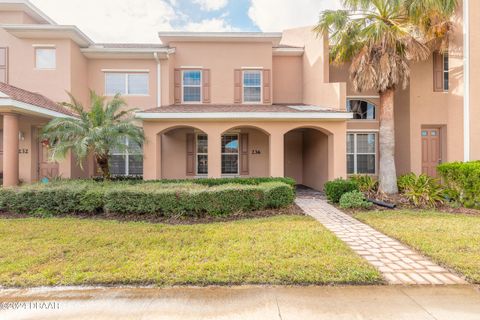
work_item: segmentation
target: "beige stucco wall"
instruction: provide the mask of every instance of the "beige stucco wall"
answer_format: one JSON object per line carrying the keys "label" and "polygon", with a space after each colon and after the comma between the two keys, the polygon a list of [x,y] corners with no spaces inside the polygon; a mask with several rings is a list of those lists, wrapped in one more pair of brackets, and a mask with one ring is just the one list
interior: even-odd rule
{"label": "beige stucco wall", "polygon": [[294,104],[302,103],[303,99],[303,58],[295,56],[273,56],[273,102],[275,104],[291,103]]}
{"label": "beige stucco wall", "polygon": [[144,110],[150,109],[157,106],[157,65],[155,60],[139,60],[131,59],[127,60],[99,59],[90,59],[88,62],[88,83],[89,87],[101,95],[105,95],[105,72],[101,70],[148,70],[149,74],[149,95],[122,95],[129,107]]}
{"label": "beige stucco wall", "polygon": [[470,147],[472,160],[480,160],[480,126],[478,125],[480,117],[480,21],[479,17],[480,7],[480,1],[476,0],[470,0],[470,69],[470,106],[471,110],[470,117],[471,142]]}
{"label": "beige stucco wall", "polygon": [[[176,175],[182,171],[184,172],[186,167],[184,160],[185,151],[184,138],[179,136],[180,147],[171,149],[170,140],[167,148],[163,148],[164,140],[161,133],[167,132],[178,127],[192,127],[209,135],[209,145],[208,149],[209,159],[209,177],[221,177],[221,135],[229,130],[254,126],[269,136],[268,150],[269,176],[285,176],[285,150],[284,137],[287,132],[300,128],[311,128],[319,130],[325,133],[328,145],[328,152],[321,148],[317,150],[327,157],[329,161],[320,161],[328,174],[328,179],[346,177],[346,163],[345,159],[346,145],[346,121],[322,121],[314,122],[304,121],[292,122],[280,121],[276,122],[254,121],[244,122],[220,121],[145,121],[143,125],[148,142],[144,145],[144,177],[148,180],[157,179],[168,176],[171,172],[165,172],[164,157],[178,160],[179,172],[175,171]],[[252,149],[256,144],[265,149],[266,141],[258,137],[250,143]],[[307,159],[316,159],[309,154]],[[262,165],[263,169],[257,170],[265,170],[266,166]],[[252,174],[258,169],[253,169]],[[308,160],[315,162],[319,160]]]}
{"label": "beige stucco wall", "polygon": [[0,24],[34,24],[39,23],[36,21],[31,17],[27,14],[21,11],[0,11]]}
{"label": "beige stucco wall", "polygon": [[[211,104],[232,104],[234,101],[234,70],[244,68],[257,68],[272,69],[272,43],[226,43],[204,42],[200,43],[196,42],[171,42],[170,46],[176,48],[174,63],[174,68],[191,67],[201,67],[206,69],[210,69],[211,85]],[[173,76],[170,81],[171,88],[173,86]]]}

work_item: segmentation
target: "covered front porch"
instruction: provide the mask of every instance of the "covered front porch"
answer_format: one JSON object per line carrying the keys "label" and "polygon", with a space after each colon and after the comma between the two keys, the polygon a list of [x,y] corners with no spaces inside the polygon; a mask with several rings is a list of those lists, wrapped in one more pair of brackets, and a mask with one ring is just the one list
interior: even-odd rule
{"label": "covered front porch", "polygon": [[21,183],[31,183],[46,178],[50,179],[58,177],[70,178],[82,174],[70,157],[60,163],[51,162],[47,144],[42,142],[39,137],[43,126],[55,117],[73,117],[71,113],[54,102],[41,95],[18,88],[4,83],[0,83],[0,160],[3,186],[15,186]]}
{"label": "covered front porch", "polygon": [[[346,176],[346,120],[350,114],[342,112],[311,112],[293,111],[273,106],[259,106],[259,110],[272,110],[267,114],[247,108],[239,112],[223,107],[221,112],[208,111],[198,115],[178,111],[169,107],[160,108],[154,112],[138,113],[138,118],[142,119],[147,140],[144,146],[144,176],[146,180],[168,179],[238,177],[292,177],[299,183],[321,191],[325,182],[331,179]],[[209,106],[209,110],[221,107]]]}

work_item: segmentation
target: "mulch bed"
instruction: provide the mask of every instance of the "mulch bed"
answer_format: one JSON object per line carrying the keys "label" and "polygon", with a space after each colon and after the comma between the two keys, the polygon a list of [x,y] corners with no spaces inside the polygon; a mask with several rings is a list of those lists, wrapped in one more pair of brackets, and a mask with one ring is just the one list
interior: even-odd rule
{"label": "mulch bed", "polygon": [[[122,222],[139,222],[158,223],[174,225],[188,225],[235,221],[240,220],[259,218],[263,218],[284,215],[296,215],[303,216],[306,214],[297,205],[293,205],[286,208],[265,210],[243,213],[234,214],[226,217],[202,216],[186,216],[182,215],[169,217],[154,215],[134,215],[112,214],[101,214],[91,215],[87,214],[67,215],[56,215],[55,218],[73,218],[99,220],[110,220]],[[4,212],[0,212],[0,219],[21,219],[32,218],[32,215],[22,214],[17,214]]]}

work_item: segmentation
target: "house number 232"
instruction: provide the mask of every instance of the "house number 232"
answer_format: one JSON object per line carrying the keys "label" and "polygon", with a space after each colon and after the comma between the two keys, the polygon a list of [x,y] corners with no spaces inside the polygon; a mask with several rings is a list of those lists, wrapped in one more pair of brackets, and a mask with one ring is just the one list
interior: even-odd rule
{"label": "house number 232", "polygon": [[27,149],[19,149],[19,154],[28,154],[29,152],[29,150]]}
{"label": "house number 232", "polygon": [[252,150],[252,155],[260,155],[261,153],[261,151],[259,150]]}

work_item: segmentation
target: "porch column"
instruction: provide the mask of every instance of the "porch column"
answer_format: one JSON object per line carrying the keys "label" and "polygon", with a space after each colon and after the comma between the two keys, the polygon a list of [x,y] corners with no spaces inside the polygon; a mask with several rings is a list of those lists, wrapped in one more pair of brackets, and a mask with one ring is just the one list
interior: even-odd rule
{"label": "porch column", "polygon": [[3,146],[4,150],[3,161],[3,185],[7,187],[12,186],[18,185],[19,181],[19,122],[18,115],[9,113],[5,113],[7,114],[3,114]]}
{"label": "porch column", "polygon": [[284,132],[277,132],[270,135],[270,151],[269,155],[270,171],[270,177],[284,177]]}
{"label": "porch column", "polygon": [[221,178],[222,174],[221,163],[221,139],[222,133],[219,129],[211,129],[206,131],[208,138],[208,178]]}

